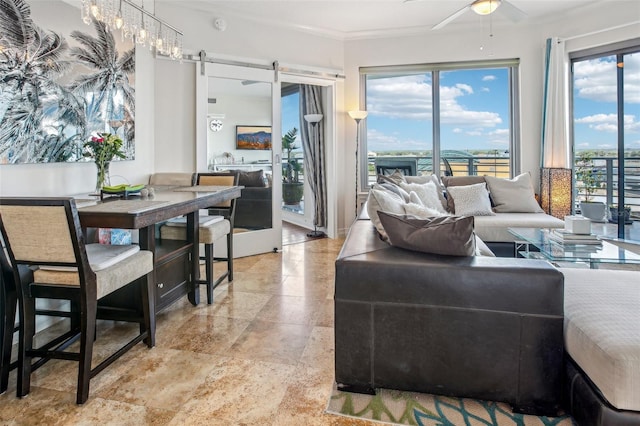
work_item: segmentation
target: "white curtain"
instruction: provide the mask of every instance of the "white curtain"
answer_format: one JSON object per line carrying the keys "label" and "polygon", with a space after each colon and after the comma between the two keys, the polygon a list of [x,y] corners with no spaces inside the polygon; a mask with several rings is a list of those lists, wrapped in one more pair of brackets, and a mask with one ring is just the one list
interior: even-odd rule
{"label": "white curtain", "polygon": [[571,168],[571,150],[569,132],[569,79],[568,58],[565,52],[564,42],[555,37],[547,39],[545,55],[544,89],[543,96],[541,154],[541,168]]}

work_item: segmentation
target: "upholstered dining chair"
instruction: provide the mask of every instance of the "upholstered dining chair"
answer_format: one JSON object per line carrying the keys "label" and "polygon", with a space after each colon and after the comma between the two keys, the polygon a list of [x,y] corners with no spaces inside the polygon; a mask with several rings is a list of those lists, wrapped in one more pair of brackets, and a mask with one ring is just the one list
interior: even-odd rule
{"label": "upholstered dining chair", "polygon": [[149,182],[149,186],[190,186],[194,185],[196,177],[196,173],[178,172],[158,172],[150,175]]}
{"label": "upholstered dining chair", "polygon": [[[0,230],[6,245],[20,304],[17,397],[23,397],[29,393],[33,360],[65,359],[79,362],[76,403],[81,404],[88,400],[90,379],[100,372],[136,344],[143,340],[152,348],[155,343],[155,322],[152,286],[153,282],[153,254],[149,251],[141,251],[137,245],[116,245],[86,244],[75,203],[72,198],[0,198]],[[96,335],[97,301],[124,286],[140,282],[140,305],[129,320],[139,324],[139,334],[92,369],[93,346]],[[69,330],[46,344],[34,348],[36,298],[70,300],[71,312],[64,316],[71,316]],[[79,339],[78,352],[70,352],[76,346],[68,346]],[[74,321],[74,306],[78,309],[79,319]],[[33,274],[21,273],[26,265]]]}
{"label": "upholstered dining chair", "polygon": [[[202,285],[206,285],[208,305],[213,303],[213,290],[227,277],[229,282],[233,282],[233,232],[236,200],[232,199],[220,205],[208,207],[209,215],[222,216],[221,220],[204,217],[200,217],[199,236],[199,242],[204,244],[205,254],[203,258],[205,263],[205,279],[197,282]],[[198,173],[197,178],[197,186],[237,186],[240,174],[233,172],[220,172],[218,173]],[[186,240],[186,225],[184,221],[179,222],[169,222],[161,227],[161,239]],[[214,243],[226,235],[227,253],[226,257],[214,257]],[[216,279],[213,278],[214,261],[223,261],[227,263],[227,270]]]}

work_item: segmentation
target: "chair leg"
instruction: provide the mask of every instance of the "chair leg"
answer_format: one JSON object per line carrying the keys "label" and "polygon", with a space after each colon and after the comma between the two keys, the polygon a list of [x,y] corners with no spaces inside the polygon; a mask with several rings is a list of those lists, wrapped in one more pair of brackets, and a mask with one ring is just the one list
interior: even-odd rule
{"label": "chair leg", "polygon": [[206,270],[205,282],[207,293],[207,303],[212,305],[213,301],[213,276],[214,248],[214,244],[205,244],[205,272]]}
{"label": "chair leg", "polygon": [[14,288],[9,289],[6,281],[2,299],[4,303],[2,322],[2,330],[0,330],[2,337],[0,344],[1,351],[0,354],[0,394],[5,392],[8,387],[8,382],[11,360],[11,353],[14,330],[16,310],[17,300],[17,294]]}
{"label": "chair leg", "polygon": [[17,380],[17,388],[16,393],[17,397],[24,397],[30,392],[30,379],[32,367],[32,357],[30,353],[33,348],[33,340],[35,332],[35,299],[28,295],[29,292],[28,285],[22,285],[20,297],[21,301],[19,319],[20,324],[19,333],[18,375]]}
{"label": "chair leg", "polygon": [[155,333],[156,329],[155,312],[155,302],[153,290],[153,286],[155,281],[155,276],[153,270],[140,280],[141,300],[144,321],[140,326],[140,331],[142,332],[147,331],[147,337],[144,341],[150,349],[155,346]]}
{"label": "chair leg", "polygon": [[231,282],[233,281],[233,230],[231,230],[231,232],[227,234],[227,251],[228,271],[228,281]]}
{"label": "chair leg", "polygon": [[89,388],[91,376],[91,363],[92,359],[93,345],[95,338],[97,304],[97,300],[88,300],[84,315],[82,315],[80,329],[80,356],[78,370],[77,399],[76,400],[77,404],[82,404],[87,401],[89,394]]}

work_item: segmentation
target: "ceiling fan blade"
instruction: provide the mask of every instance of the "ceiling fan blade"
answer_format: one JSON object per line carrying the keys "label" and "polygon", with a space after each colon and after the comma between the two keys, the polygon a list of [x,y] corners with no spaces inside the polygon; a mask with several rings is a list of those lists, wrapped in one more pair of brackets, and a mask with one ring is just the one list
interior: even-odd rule
{"label": "ceiling fan blade", "polygon": [[446,18],[444,20],[432,27],[432,30],[437,30],[442,28],[452,21],[466,12],[470,8],[470,4],[469,4],[454,13]]}
{"label": "ceiling fan blade", "polygon": [[502,0],[501,5],[497,11],[501,13],[512,21],[515,22],[519,22],[527,18],[529,16],[525,12],[515,6],[507,0]]}

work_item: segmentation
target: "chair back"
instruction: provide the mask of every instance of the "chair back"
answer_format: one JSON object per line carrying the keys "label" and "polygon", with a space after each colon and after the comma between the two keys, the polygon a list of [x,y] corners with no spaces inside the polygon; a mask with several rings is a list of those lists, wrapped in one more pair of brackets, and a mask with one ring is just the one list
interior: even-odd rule
{"label": "chair back", "polygon": [[77,271],[82,292],[89,291],[89,294],[95,294],[96,282],[95,272],[90,268],[85,246],[84,239],[75,203],[72,198],[0,198],[0,227],[9,257],[9,262],[13,267],[15,281],[19,282],[19,268],[23,266],[34,267],[48,267],[64,269],[73,268]]}
{"label": "chair back", "polygon": [[175,172],[161,172],[152,174],[149,179],[149,185],[154,186],[193,186],[195,182],[196,175],[195,173]]}
{"label": "chair back", "polygon": [[[230,171],[228,172],[222,172],[200,173],[197,176],[197,185],[204,186],[237,186],[239,181],[239,173]],[[208,209],[217,215],[221,215],[232,221],[235,215],[235,199],[232,199],[215,206],[212,206]]]}

